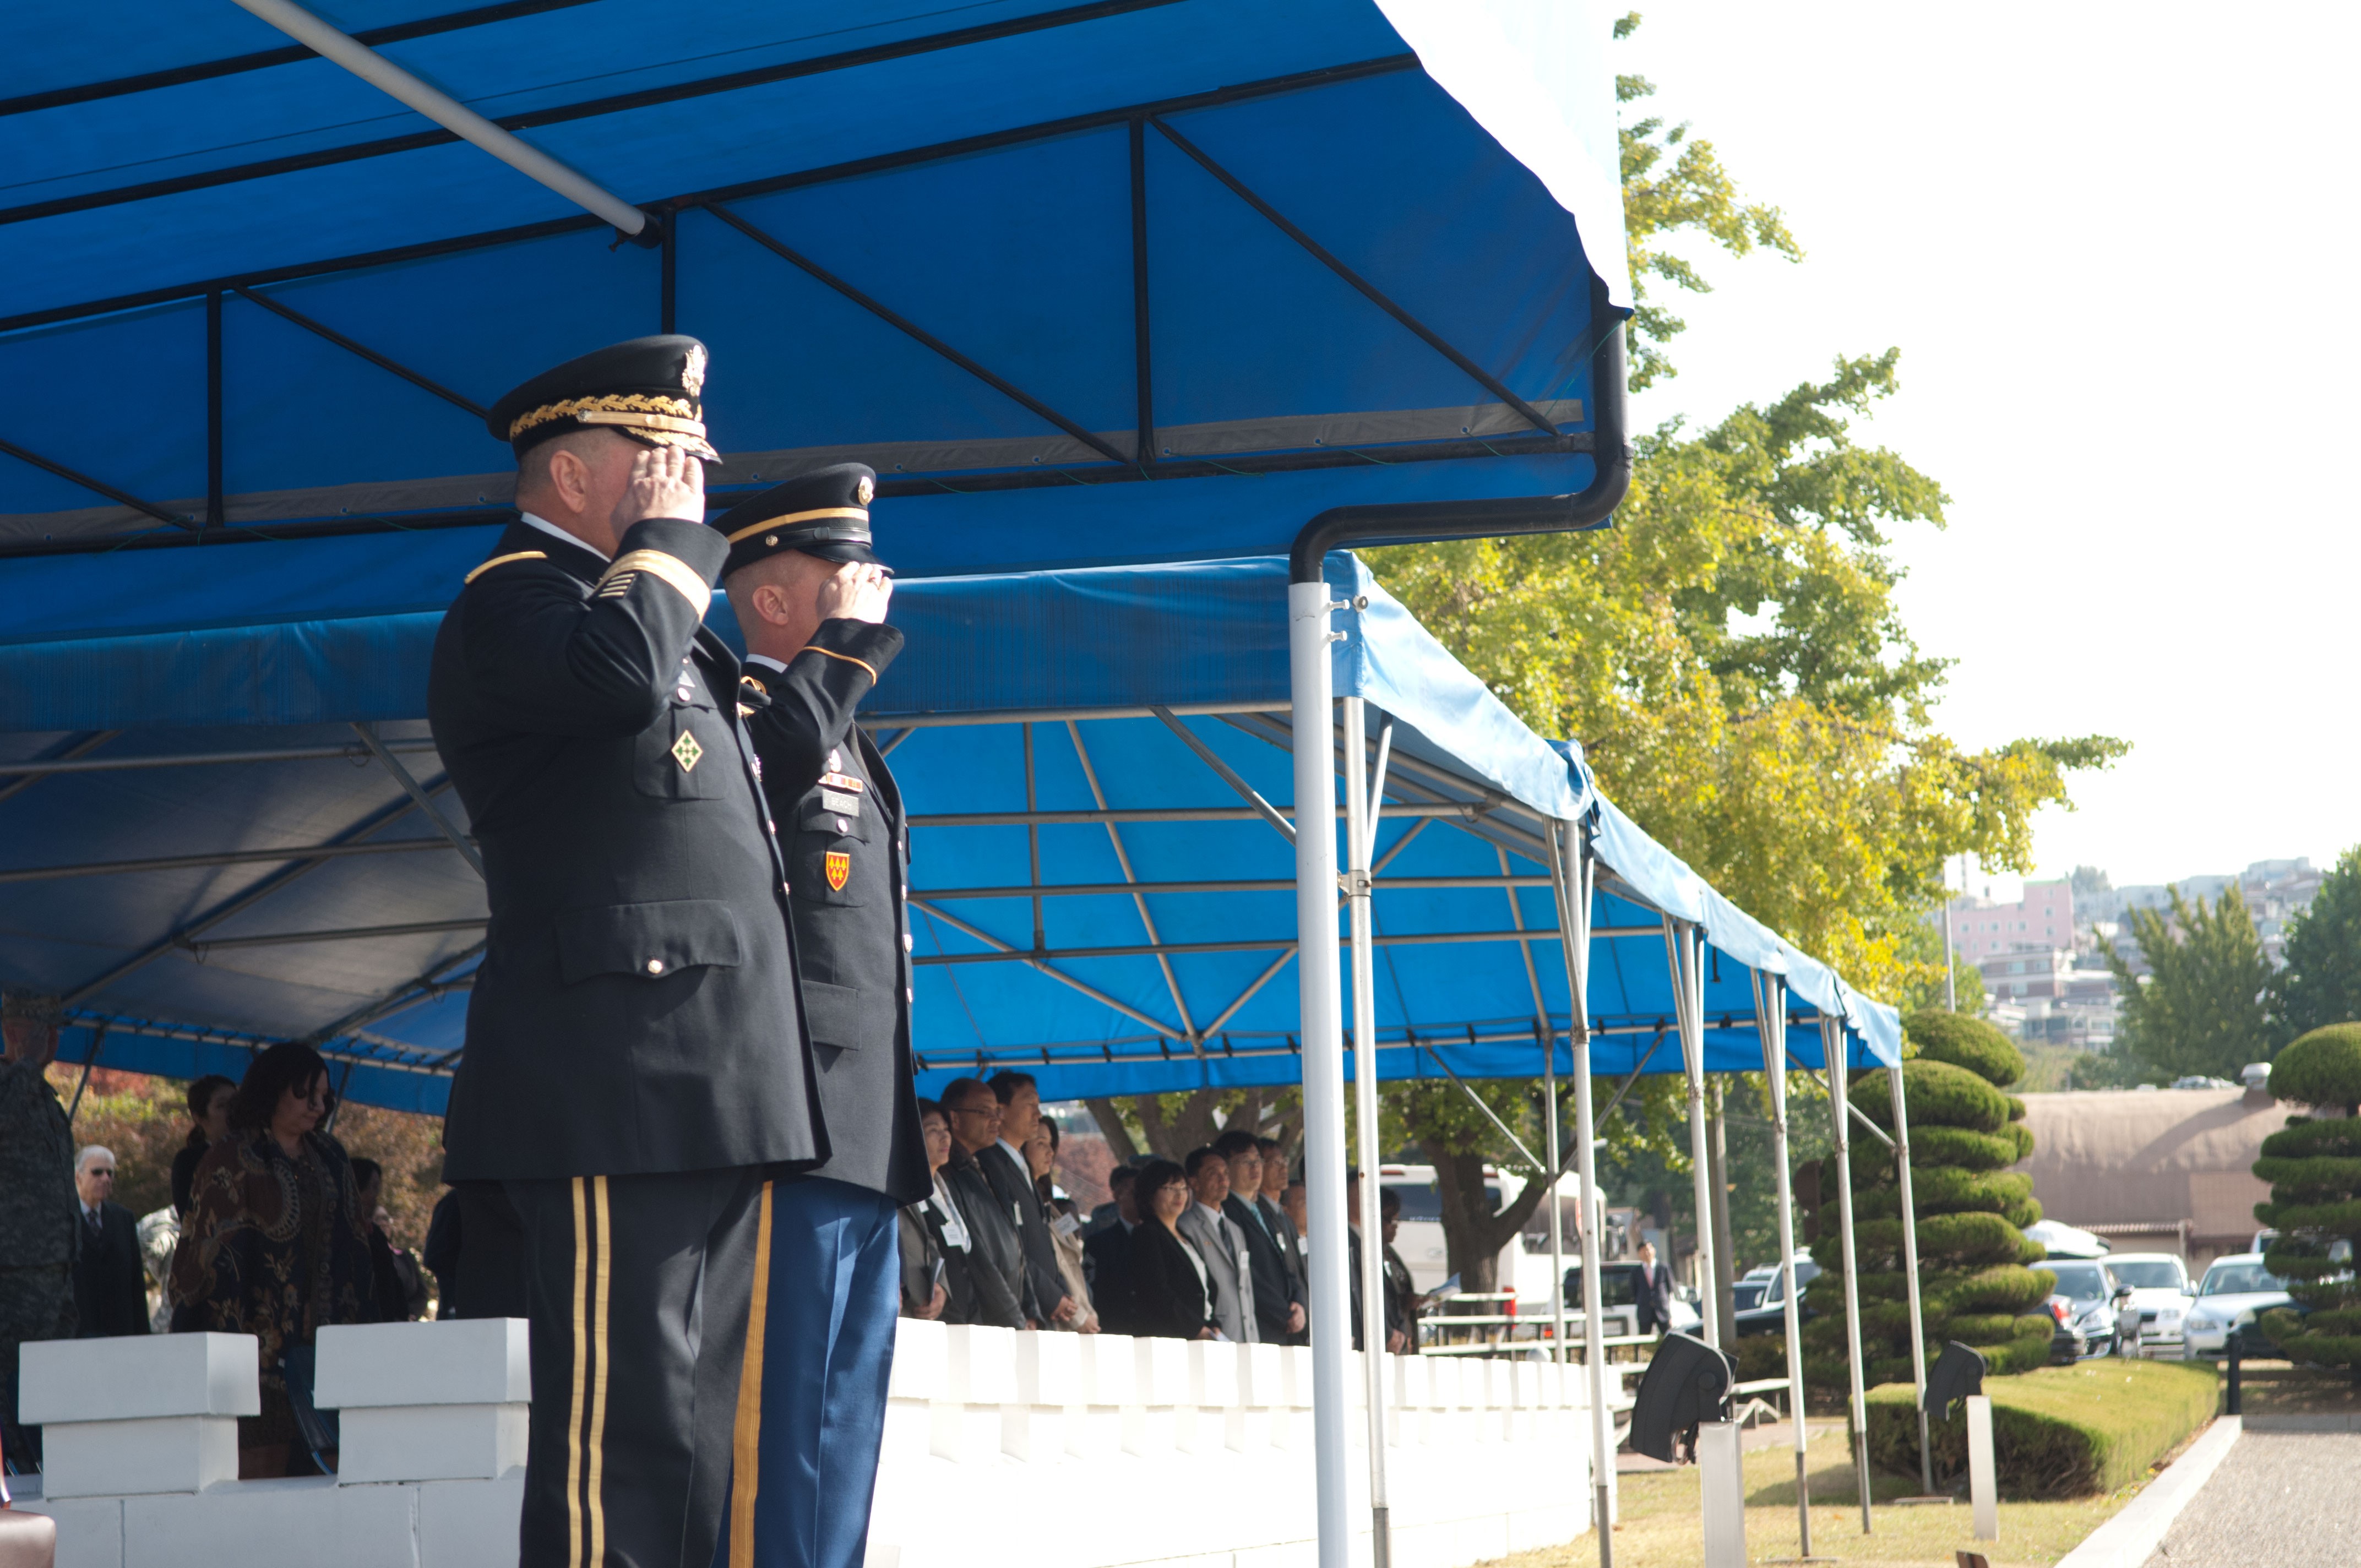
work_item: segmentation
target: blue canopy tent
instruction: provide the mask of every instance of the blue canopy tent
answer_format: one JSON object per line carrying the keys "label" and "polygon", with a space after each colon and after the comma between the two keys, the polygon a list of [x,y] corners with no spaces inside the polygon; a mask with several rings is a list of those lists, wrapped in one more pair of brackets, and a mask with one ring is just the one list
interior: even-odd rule
{"label": "blue canopy tent", "polygon": [[[468,534],[319,541],[291,551],[58,557],[10,565],[29,609],[0,663],[0,818],[21,850],[0,873],[12,891],[0,958],[11,981],[68,999],[67,1059],[181,1075],[241,1069],[252,1047],[282,1037],[320,1043],[355,1100],[438,1111],[463,1035],[466,984],[485,934],[482,888],[454,842],[466,829],[419,718],[438,601],[468,565]],[[1298,950],[1291,849],[1293,730],[1277,606],[1287,591],[1283,562],[1264,560],[909,581],[895,601],[910,642],[868,707],[913,810],[917,1050],[925,1084],[1017,1065],[1052,1098],[1298,1081],[1303,1071],[1296,1001],[1275,984]],[[1763,1019],[1794,1066],[1821,1069],[1838,1039],[1850,1067],[1897,1062],[1895,1018],[1730,905],[1598,794],[1577,754],[1532,735],[1345,554],[1325,563],[1345,634],[1327,656],[1345,704],[1390,719],[1380,812],[1362,865],[1371,869],[1368,1040],[1381,1077],[1573,1077],[1763,1070]],[[1587,959],[1578,1056],[1554,835],[1577,824],[1595,872],[1577,947]],[[1351,770],[1342,737],[1329,736],[1332,766]],[[724,599],[712,624],[735,638]]]}
{"label": "blue canopy tent", "polygon": [[[101,1027],[109,1065],[180,1074],[243,1063],[249,1043],[308,1037],[331,1051],[356,1101],[439,1111],[485,915],[480,884],[440,825],[465,831],[423,726],[423,666],[444,598],[469,561],[457,534],[324,541],[292,552],[54,557],[9,566],[27,609],[0,651],[0,815],[14,846],[5,964],[12,982],[71,999],[67,1059],[82,1060]],[[1290,848],[1291,729],[1279,618],[1283,564],[1265,560],[908,581],[895,600],[911,643],[865,711],[891,754],[914,813],[918,1054],[930,1085],[961,1072],[1028,1066],[1052,1099],[1297,1080],[1301,1069],[1294,1000],[1268,983],[1296,948]],[[1849,1024],[1858,1063],[1898,1060],[1893,1016],[1733,907],[1597,794],[1578,756],[1532,737],[1346,554],[1328,561],[1331,590],[1356,604],[1332,654],[1337,688],[1397,721],[1379,829],[1375,1008],[1381,1076],[1532,1077],[1546,1036],[1565,1072],[1569,1003],[1544,825],[1587,821],[1600,862],[1587,1022],[1597,1071],[1680,1071],[1675,997],[1658,936],[1666,919],[1700,928],[1708,947],[1699,1040],[1708,1070],[1759,1070],[1752,972],[1781,974],[1796,1002],[1791,1049],[1817,1068],[1822,1014]],[[397,764],[434,804],[430,817],[390,770]],[[734,641],[725,598],[712,623]]]}
{"label": "blue canopy tent", "polygon": [[[713,346],[707,400],[725,492],[850,456],[880,469],[895,560],[908,577],[1293,553],[1254,646],[1273,652],[1284,604],[1290,676],[1228,717],[1175,716],[1199,742],[1260,766],[1268,715],[1332,710],[1328,548],[1356,540],[1557,530],[1602,522],[1625,483],[1620,318],[1629,308],[1604,14],[1521,0],[1109,0],[1061,6],[1007,0],[940,10],[719,0],[661,19],[614,0],[514,0],[443,13],[432,0],[339,0],[324,18],[281,0],[201,7],[103,0],[0,16],[11,95],[0,101],[0,556],[18,619],[5,634],[0,807],[23,826],[0,969],[111,1016],[105,1059],[167,1050],[188,1071],[275,1036],[330,1039],[356,1097],[432,1107],[482,912],[418,718],[415,655],[511,491],[481,409],[525,374],[607,340],[680,329]],[[1296,988],[1316,1238],[1342,1232],[1339,956],[1323,938],[1303,953]],[[1345,1553],[1340,1335],[1324,1328],[1318,1360],[1323,1568]],[[975,962],[940,906],[927,914],[930,989],[1059,982],[1018,962]],[[1297,928],[1333,919],[1337,844],[1324,832],[1296,839]],[[1291,800],[1335,790],[1334,736],[1295,729]],[[1800,966],[1796,993],[1880,1040],[1874,1010]],[[1334,1245],[1314,1260],[1314,1321],[1340,1324],[1345,1288]],[[1401,1060],[1438,1005],[1411,973],[1400,987]],[[1452,772],[1405,732],[1395,800],[1468,786],[1411,777],[1411,761]],[[1074,959],[1208,971],[1251,954]],[[123,759],[245,751],[270,759],[125,768]],[[1148,1025],[1068,1014],[1071,1039]],[[1696,1000],[1685,1028],[1701,1058],[1716,1007]],[[958,918],[990,933],[1005,907],[977,899]],[[1271,997],[1231,1033],[1279,1026]],[[1521,918],[1549,905],[1509,885]]]}

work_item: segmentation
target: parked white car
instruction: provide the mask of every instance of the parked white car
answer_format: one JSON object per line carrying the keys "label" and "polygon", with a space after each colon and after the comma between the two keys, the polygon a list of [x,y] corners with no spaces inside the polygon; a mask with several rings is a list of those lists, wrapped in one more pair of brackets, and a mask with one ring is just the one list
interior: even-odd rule
{"label": "parked white car", "polygon": [[2262,1312],[2292,1304],[2283,1282],[2266,1268],[2261,1252],[2220,1256],[2209,1266],[2199,1286],[2196,1300],[2183,1321],[2183,1358],[2212,1358],[2225,1355],[2232,1335],[2237,1335],[2241,1355],[2268,1355],[2276,1354],[2254,1326]]}
{"label": "parked white car", "polygon": [[2114,1253],[2105,1257],[2105,1265],[2122,1286],[2129,1288],[2129,1299],[2118,1303],[2127,1330],[2131,1313],[2143,1314],[2136,1343],[2144,1354],[2161,1350],[2179,1351],[2183,1343],[2184,1320],[2195,1293],[2180,1255],[2166,1253]]}

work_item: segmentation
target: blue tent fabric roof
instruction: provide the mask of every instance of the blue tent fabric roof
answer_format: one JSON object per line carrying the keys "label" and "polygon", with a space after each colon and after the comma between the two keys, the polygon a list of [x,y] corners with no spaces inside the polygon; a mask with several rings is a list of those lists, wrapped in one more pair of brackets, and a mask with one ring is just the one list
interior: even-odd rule
{"label": "blue tent fabric roof", "polygon": [[1591,481],[1591,350],[1628,308],[1604,13],[1505,0],[1438,13],[1431,1],[989,0],[947,14],[874,0],[714,0],[650,30],[646,8],[606,0],[451,13],[390,0],[344,0],[322,11],[392,59],[608,187],[665,214],[665,245],[644,250],[319,58],[233,6],[102,0],[95,8],[0,16],[15,96],[0,102],[0,550],[126,536],[467,524],[510,499],[509,457],[474,411],[533,372],[599,344],[661,329],[696,333],[713,346],[706,412],[733,488],[848,457],[872,462],[897,507],[896,564],[912,576],[1278,553],[1312,514],[1334,505],[1571,493]]}
{"label": "blue tent fabric roof", "polygon": [[[121,729],[86,757],[312,749],[311,759],[91,773],[39,782],[0,806],[16,873],[38,866],[244,853],[246,861],[15,882],[0,962],[9,982],[69,993],[161,943],[151,960],[81,1001],[70,1057],[85,1054],[95,1020],[115,1018],[102,1060],[174,1072],[238,1065],[249,1042],[329,1033],[357,1099],[429,1111],[440,1105],[442,1058],[457,1047],[483,907],[480,886],[340,721],[367,718],[430,788],[440,781],[419,715],[434,613],[416,607],[465,572],[458,534],[409,535],[414,559],[373,538],[176,554],[206,579],[116,597],[99,558],[11,563],[40,571],[38,641],[0,644],[0,691],[22,695],[49,671],[79,671],[46,733],[0,733],[0,760],[40,758]],[[1082,1094],[1294,1079],[1294,987],[1277,982],[1294,937],[1291,850],[1149,710],[1159,706],[1282,810],[1289,805],[1282,561],[1260,560],[904,582],[894,610],[912,640],[871,705],[915,813],[920,1043],[931,1083],[983,1062],[1028,1064],[1052,1092]],[[1380,1016],[1384,1073],[1513,1074],[1539,1069],[1536,1014],[1562,1032],[1567,1001],[1539,837],[1544,819],[1588,817],[1609,881],[1593,916],[1602,928],[1648,927],[1664,912],[1701,922],[1716,952],[1706,987],[1707,1064],[1719,1071],[1760,1067],[1746,965],[1788,976],[1797,1058],[1818,1062],[1817,1014],[1850,1020],[1864,1061],[1894,1058],[1879,1009],[1731,907],[1598,795],[1577,755],[1533,737],[1345,554],[1327,563],[1332,593],[1367,605],[1339,617],[1335,686],[1397,719],[1394,806],[1379,834]],[[1596,942],[1592,1006],[1598,1070],[1677,1070],[1663,942],[1644,929]],[[1044,896],[1049,970],[1035,968],[1025,826],[950,819],[1026,809],[1028,728],[1037,809],[1065,814],[1096,807],[1147,814],[1116,828],[1142,881],[1259,883],[1259,887],[1144,894],[1176,981],[1168,984],[1102,822],[1065,818],[1038,825],[1045,882],[1115,890]],[[147,679],[181,644],[201,649],[210,685]],[[287,677],[285,649],[309,638],[305,679]],[[1518,923],[1531,933],[1538,995],[1515,947]],[[248,907],[215,920],[276,875],[288,880]],[[377,935],[299,943],[289,937],[357,930]],[[343,848],[290,878],[319,844]],[[270,722],[227,729],[227,717],[263,712]],[[390,1000],[385,1015],[339,1025]]]}

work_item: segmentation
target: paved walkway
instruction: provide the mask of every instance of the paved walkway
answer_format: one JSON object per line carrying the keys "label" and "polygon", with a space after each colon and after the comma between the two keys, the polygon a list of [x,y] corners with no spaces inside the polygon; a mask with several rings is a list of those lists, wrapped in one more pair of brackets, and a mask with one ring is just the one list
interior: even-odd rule
{"label": "paved walkway", "polygon": [[2361,1558],[2361,1432],[2282,1432],[2249,1431],[2242,1434],[2209,1480],[2173,1523],[2159,1548],[2147,1560],[2147,1568],[2352,1568]]}

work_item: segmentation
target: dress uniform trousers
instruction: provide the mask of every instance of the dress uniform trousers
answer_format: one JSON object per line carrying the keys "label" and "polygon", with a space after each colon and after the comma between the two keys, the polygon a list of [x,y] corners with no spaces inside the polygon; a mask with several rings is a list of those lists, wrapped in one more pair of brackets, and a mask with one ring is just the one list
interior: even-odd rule
{"label": "dress uniform trousers", "polygon": [[520,1568],[703,1568],[712,1558],[719,1514],[730,1485],[733,1430],[762,1231],[769,1220],[761,1169],[741,1168],[698,1172],[511,1180],[504,1186],[522,1224],[527,1259],[533,1392]]}
{"label": "dress uniform trousers", "polygon": [[860,1568],[863,1562],[891,1371],[899,1290],[897,1207],[888,1196],[844,1181],[810,1177],[773,1182],[765,1288],[757,1297],[742,1383],[760,1396],[741,1403],[735,1482],[715,1568]]}

